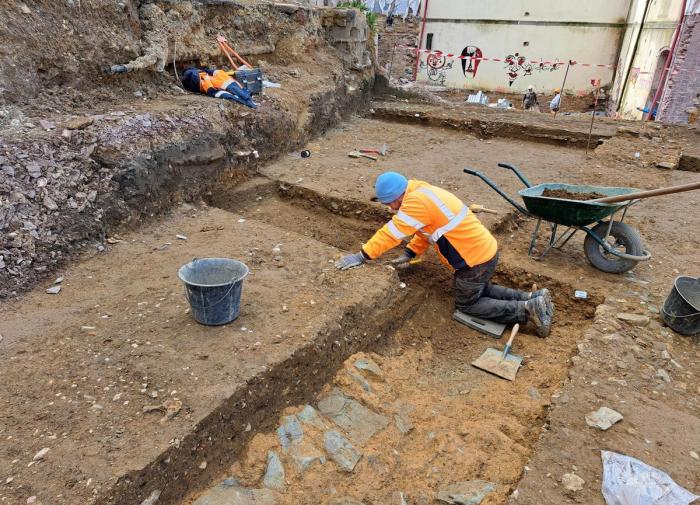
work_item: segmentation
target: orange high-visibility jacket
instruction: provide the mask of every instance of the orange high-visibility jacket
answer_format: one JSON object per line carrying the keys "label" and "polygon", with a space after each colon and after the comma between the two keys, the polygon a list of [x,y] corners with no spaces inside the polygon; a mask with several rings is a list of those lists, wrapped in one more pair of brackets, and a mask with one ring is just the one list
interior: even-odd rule
{"label": "orange high-visibility jacket", "polygon": [[205,71],[199,72],[200,82],[200,88],[201,92],[207,94],[210,88],[213,88],[217,90],[226,90],[229,85],[235,82],[234,79],[225,72],[221,70],[214,70],[211,76]]}
{"label": "orange high-visibility jacket", "polygon": [[423,254],[430,244],[434,244],[441,261],[455,270],[480,265],[492,259],[497,251],[497,242],[488,230],[458,197],[447,191],[422,181],[409,180],[403,201],[397,214],[372,237],[362,248],[365,255],[374,260],[390,249],[400,244],[404,238],[414,235],[407,247],[417,255]]}

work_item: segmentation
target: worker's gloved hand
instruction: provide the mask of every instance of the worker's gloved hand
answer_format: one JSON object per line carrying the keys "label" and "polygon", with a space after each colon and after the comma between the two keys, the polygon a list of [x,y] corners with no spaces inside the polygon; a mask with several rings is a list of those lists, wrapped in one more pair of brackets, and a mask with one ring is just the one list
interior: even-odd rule
{"label": "worker's gloved hand", "polygon": [[414,257],[409,254],[408,252],[404,251],[400,256],[390,261],[391,264],[397,269],[405,269],[410,266],[410,262]]}
{"label": "worker's gloved hand", "polygon": [[366,261],[364,256],[361,252],[353,254],[347,255],[342,258],[335,263],[336,268],[340,270],[346,270],[352,268],[357,267],[361,265]]}

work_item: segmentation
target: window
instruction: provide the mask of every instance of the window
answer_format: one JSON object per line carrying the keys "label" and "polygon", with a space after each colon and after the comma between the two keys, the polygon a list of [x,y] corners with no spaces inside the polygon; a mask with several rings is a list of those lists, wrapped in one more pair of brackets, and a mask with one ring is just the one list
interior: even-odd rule
{"label": "window", "polygon": [[432,50],[433,38],[434,33],[428,33],[426,39],[426,47],[424,47],[428,50]]}

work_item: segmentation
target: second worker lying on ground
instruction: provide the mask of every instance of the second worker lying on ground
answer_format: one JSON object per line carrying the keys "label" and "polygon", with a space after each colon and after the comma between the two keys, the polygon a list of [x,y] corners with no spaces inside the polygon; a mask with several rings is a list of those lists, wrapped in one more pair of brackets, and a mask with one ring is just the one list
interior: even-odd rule
{"label": "second worker lying on ground", "polygon": [[499,255],[497,241],[488,230],[458,197],[448,191],[418,180],[409,180],[397,172],[385,172],[378,177],[375,186],[376,195],[379,201],[388,206],[395,214],[362,248],[360,252],[345,256],[335,264],[341,270],[359,266],[369,260],[374,260],[401,243],[403,239],[413,236],[402,254],[394,263],[402,265],[423,254],[432,243],[442,263],[454,270],[455,308],[468,315],[507,324],[520,323],[531,323],[539,337],[549,336],[554,308],[549,291],[545,288],[534,292],[525,292],[496,285],[489,282],[496,269]]}

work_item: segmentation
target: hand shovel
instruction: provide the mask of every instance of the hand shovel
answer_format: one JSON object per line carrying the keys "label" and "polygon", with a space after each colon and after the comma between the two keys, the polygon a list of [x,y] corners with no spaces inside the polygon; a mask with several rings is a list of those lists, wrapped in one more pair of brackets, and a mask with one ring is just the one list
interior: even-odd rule
{"label": "hand shovel", "polygon": [[493,348],[489,348],[471,364],[475,367],[491,373],[497,376],[508,380],[513,381],[522,362],[523,357],[510,354],[514,338],[519,329],[519,324],[515,324],[512,329],[510,337],[502,352]]}

